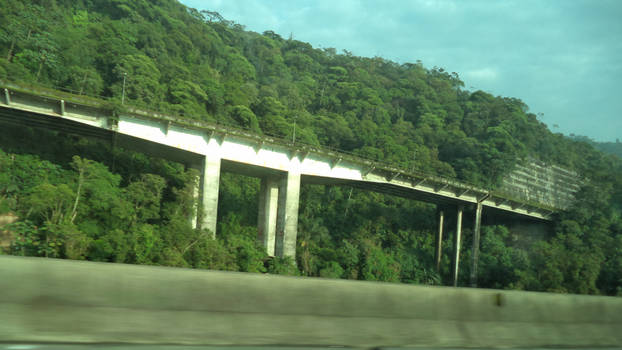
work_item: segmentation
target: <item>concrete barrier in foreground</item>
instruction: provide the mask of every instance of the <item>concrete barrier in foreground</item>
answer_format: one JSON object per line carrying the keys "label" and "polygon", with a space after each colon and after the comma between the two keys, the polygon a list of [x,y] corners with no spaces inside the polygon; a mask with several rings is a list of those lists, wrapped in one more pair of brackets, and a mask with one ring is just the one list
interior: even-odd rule
{"label": "concrete barrier in foreground", "polygon": [[0,256],[0,342],[174,344],[203,345],[281,345],[375,347],[482,348],[521,347],[622,347],[622,298],[460,288],[415,286],[395,284],[293,277],[46,259]]}

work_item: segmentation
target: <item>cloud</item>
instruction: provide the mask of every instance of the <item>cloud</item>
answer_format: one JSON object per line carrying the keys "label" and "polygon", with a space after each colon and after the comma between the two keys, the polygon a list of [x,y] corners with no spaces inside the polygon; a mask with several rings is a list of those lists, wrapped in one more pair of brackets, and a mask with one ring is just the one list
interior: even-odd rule
{"label": "cloud", "polygon": [[489,67],[467,71],[463,74],[465,78],[473,81],[477,84],[483,81],[493,81],[497,79],[499,74],[497,70],[493,68]]}

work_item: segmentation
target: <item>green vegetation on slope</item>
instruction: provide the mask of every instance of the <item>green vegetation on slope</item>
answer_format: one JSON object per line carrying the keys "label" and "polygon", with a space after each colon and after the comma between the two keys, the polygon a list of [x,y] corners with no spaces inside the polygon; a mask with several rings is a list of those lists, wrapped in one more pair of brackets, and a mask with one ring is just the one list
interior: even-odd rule
{"label": "green vegetation on slope", "polygon": [[618,140],[614,143],[615,142],[595,142],[594,147],[606,153],[612,154],[622,158],[622,142],[621,144]]}
{"label": "green vegetation on slope", "polygon": [[585,142],[590,144],[602,152],[618,156],[620,158],[622,158],[622,144],[618,138],[615,142],[598,142],[593,140],[588,137],[571,134],[570,137],[575,140]]}
{"label": "green vegetation on slope", "polygon": [[[620,217],[622,198],[622,161],[599,152],[586,143],[551,133],[520,100],[464,90],[458,75],[439,68],[427,69],[421,63],[399,64],[380,58],[358,57],[331,49],[316,49],[303,42],[283,38],[272,32],[254,33],[213,13],[200,13],[171,0],[147,1],[122,0],[82,1],[54,0],[27,1],[7,0],[0,3],[0,79],[61,87],[79,94],[101,96],[119,102],[125,81],[125,103],[196,119],[231,124],[268,134],[290,138],[296,125],[296,141],[333,147],[402,167],[454,177],[484,187],[495,187],[518,160],[530,156],[575,170],[591,181],[581,192],[576,207],[560,215],[549,238],[517,237],[501,225],[483,228],[480,284],[484,286],[586,293],[618,294],[622,285],[622,227]],[[446,257],[438,274],[432,264],[435,209],[429,205],[345,188],[303,187],[296,269],[289,261],[265,261],[265,253],[254,243],[258,184],[256,180],[224,174],[221,191],[218,240],[212,241],[189,225],[194,208],[189,196],[195,176],[180,165],[123,152],[62,135],[4,128],[0,161],[0,213],[13,212],[20,219],[7,230],[14,238],[8,251],[18,254],[254,271],[268,271],[316,276],[437,284],[448,277],[449,261]],[[468,228],[466,234],[463,276],[468,276]],[[14,135],[38,141],[24,146]],[[38,146],[47,137],[54,151]]]}

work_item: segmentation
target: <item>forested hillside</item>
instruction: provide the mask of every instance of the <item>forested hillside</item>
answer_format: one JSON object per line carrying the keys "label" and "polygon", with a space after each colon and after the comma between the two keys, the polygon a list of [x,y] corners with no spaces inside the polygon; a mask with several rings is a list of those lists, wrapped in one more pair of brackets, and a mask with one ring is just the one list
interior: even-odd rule
{"label": "forested hillside", "polygon": [[[62,88],[78,94],[98,96],[119,104],[125,79],[124,103],[194,119],[229,124],[291,139],[296,126],[296,141],[332,147],[402,167],[452,177],[484,187],[495,187],[517,162],[530,157],[578,171],[586,180],[586,186],[578,195],[577,206],[557,216],[550,236],[516,235],[503,226],[483,227],[479,284],[488,287],[602,294],[622,294],[622,160],[595,150],[590,144],[550,132],[520,99],[466,90],[457,73],[427,67],[435,62],[398,64],[379,57],[359,57],[332,49],[322,49],[269,32],[261,34],[245,31],[243,26],[223,19],[218,13],[191,10],[173,0],[30,0],[5,0],[0,3],[0,80]],[[414,283],[439,284],[450,276],[448,253],[438,274],[432,262],[436,207],[426,204],[348,188],[308,186],[302,188],[297,262],[268,258],[255,242],[258,180],[223,173],[220,197],[218,239],[210,240],[205,232],[191,229],[193,173],[182,166],[72,136],[3,126],[0,135],[0,211],[11,224],[0,228],[5,252],[13,254],[138,263]],[[469,231],[466,227],[462,277],[468,276]],[[446,254],[452,250],[449,238],[445,244]]]}
{"label": "forested hillside", "polygon": [[612,154],[622,158],[622,143],[617,138],[615,142],[598,142],[584,136],[577,136],[572,134],[570,135],[574,140],[583,141],[592,145],[597,149],[605,153]]}
{"label": "forested hillside", "polygon": [[597,142],[594,146],[598,149],[606,153],[609,153],[617,156],[621,158],[622,158],[622,143],[620,143],[618,139],[615,143],[613,142]]}

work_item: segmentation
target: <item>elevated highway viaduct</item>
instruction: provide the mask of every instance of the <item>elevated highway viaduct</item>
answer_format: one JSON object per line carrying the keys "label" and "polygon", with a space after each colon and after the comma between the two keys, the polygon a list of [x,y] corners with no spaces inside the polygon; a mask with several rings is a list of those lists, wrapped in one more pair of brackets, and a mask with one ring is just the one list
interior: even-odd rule
{"label": "elevated highway viaduct", "polygon": [[[305,183],[351,186],[456,208],[456,233],[454,237],[453,269],[454,283],[457,283],[462,222],[464,208],[474,208],[473,270],[476,275],[482,211],[501,212],[512,217],[540,221],[548,221],[557,208],[548,204],[519,198],[500,191],[486,190],[451,179],[401,169],[326,148],[290,142],[277,138],[217,124],[206,123],[158,113],[144,111],[128,106],[119,106],[105,101],[38,88],[26,88],[13,84],[0,82],[0,123],[41,128],[108,140],[118,146],[189,165],[199,170],[201,177],[197,191],[199,207],[196,226],[216,232],[219,184],[221,171],[229,171],[261,178],[258,220],[258,239],[270,255],[295,257],[300,186]],[[440,261],[444,214],[440,212],[436,252],[437,262]]]}

